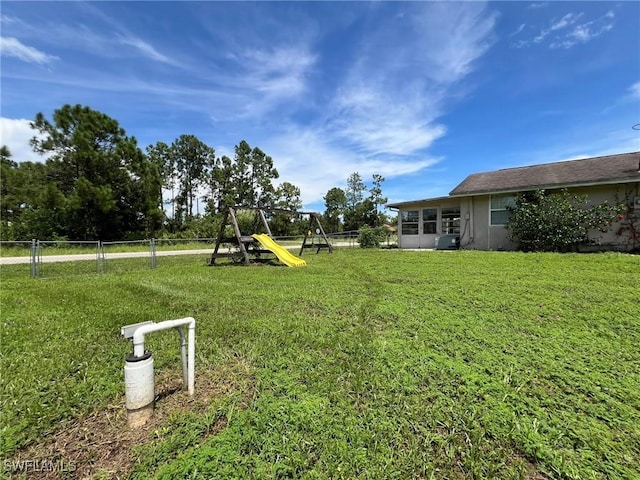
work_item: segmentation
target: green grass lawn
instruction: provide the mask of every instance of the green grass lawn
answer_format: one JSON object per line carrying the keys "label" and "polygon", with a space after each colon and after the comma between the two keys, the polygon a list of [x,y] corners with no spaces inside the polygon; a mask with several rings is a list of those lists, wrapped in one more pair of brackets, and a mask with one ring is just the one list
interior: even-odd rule
{"label": "green grass lawn", "polygon": [[[121,325],[193,316],[197,321],[196,391],[206,378],[235,387],[220,390],[195,409],[173,411],[147,440],[131,448],[129,478],[379,478],[511,478],[640,479],[640,257],[620,254],[567,255],[484,252],[415,252],[350,249],[305,256],[307,268],[205,266],[205,257],[167,258],[154,270],[32,279],[10,274],[13,267],[3,267],[1,289],[2,459],[24,456],[25,448],[44,444],[71,423],[105,409],[124,411],[123,365],[132,345],[118,335]],[[157,375],[180,374],[177,334],[167,332],[150,335],[147,344],[154,355]],[[94,478],[110,478],[109,471],[97,471]]]}

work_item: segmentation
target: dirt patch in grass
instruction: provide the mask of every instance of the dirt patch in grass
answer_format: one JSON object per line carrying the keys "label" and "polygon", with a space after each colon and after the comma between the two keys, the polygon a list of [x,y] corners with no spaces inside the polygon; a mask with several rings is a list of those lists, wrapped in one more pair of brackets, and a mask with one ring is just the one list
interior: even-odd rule
{"label": "dirt patch in grass", "polygon": [[[239,394],[241,408],[246,408],[254,395],[254,380],[251,374],[251,369],[246,359],[235,357],[221,367],[206,370],[202,367],[196,373],[195,393],[191,397],[183,388],[181,370],[169,369],[156,374],[156,398],[154,415],[145,425],[136,429],[129,428],[127,424],[127,414],[124,404],[124,396],[118,404],[108,405],[97,412],[81,418],[65,422],[52,434],[44,438],[42,442],[25,448],[8,461],[15,465],[24,464],[23,472],[15,471],[14,478],[54,479],[65,478],[104,478],[117,479],[124,478],[136,461],[132,452],[133,447],[152,441],[158,436],[158,432],[172,415],[183,413],[204,413],[212,401],[233,394]],[[226,418],[221,416],[200,440],[216,434],[226,427]],[[33,463],[23,464],[28,460]]]}
{"label": "dirt patch in grass", "polygon": [[536,466],[534,462],[522,456],[519,455],[515,457],[522,461],[525,466],[525,470],[526,470],[524,479],[528,480],[548,480],[549,477],[538,471]]}

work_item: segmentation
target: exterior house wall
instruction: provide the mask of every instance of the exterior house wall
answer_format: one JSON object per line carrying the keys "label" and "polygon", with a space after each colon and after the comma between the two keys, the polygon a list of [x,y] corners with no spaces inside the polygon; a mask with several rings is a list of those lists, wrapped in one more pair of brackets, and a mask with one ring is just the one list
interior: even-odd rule
{"label": "exterior house wall", "polygon": [[[461,245],[469,249],[492,250],[515,250],[518,246],[509,239],[509,232],[504,226],[490,226],[490,195],[472,196],[474,225],[473,238],[468,241],[461,241]],[[591,205],[599,204],[606,201],[611,205],[628,202],[630,205],[636,197],[640,196],[640,183],[593,186],[569,189],[570,194],[587,195]],[[607,232],[593,230],[588,234],[593,244],[592,249],[604,248],[627,250],[626,238],[622,238],[617,234],[622,222],[615,222]],[[547,191],[552,193],[560,191],[549,189]],[[639,211],[636,215],[640,215]]]}
{"label": "exterior house wall", "polygon": [[[442,215],[443,209],[460,207],[459,229],[460,243],[463,248],[483,250],[513,250],[517,247],[509,238],[507,229],[501,225],[490,226],[491,212],[491,194],[483,195],[443,198],[405,204],[399,209],[398,222],[398,243],[400,248],[436,248],[437,238],[443,234]],[[621,184],[593,186],[569,189],[570,193],[579,195],[586,194],[593,205],[606,201],[611,205],[626,202],[632,205],[635,199],[640,197],[640,182]],[[625,250],[633,248],[624,238],[616,234],[622,224],[618,221],[606,232],[592,231],[590,237],[595,245],[591,248],[603,248]],[[403,212],[417,212],[418,223],[416,234],[407,235],[403,233]],[[423,218],[424,209],[437,209],[436,233],[426,233]],[[636,207],[632,214],[640,219],[640,207]],[[550,193],[555,190],[547,189]]]}
{"label": "exterior house wall", "polygon": [[[640,207],[634,207],[634,200],[640,197],[640,182],[633,183],[603,186],[578,188],[569,191],[578,195],[588,195],[591,204],[599,204],[606,201],[609,205],[613,205],[625,203],[633,209],[629,212],[637,218],[640,218]],[[617,234],[622,224],[621,220],[614,223],[607,232],[603,232],[596,230],[589,231],[589,237],[594,245],[593,248],[604,247],[608,249],[621,250],[631,249],[634,245],[629,245],[626,237]]]}
{"label": "exterior house wall", "polygon": [[468,197],[467,201],[470,205],[470,210],[473,223],[472,235],[467,239],[461,239],[461,245],[468,249],[489,250],[511,250],[515,249],[515,244],[509,240],[507,229],[503,226],[494,226],[490,225],[490,207],[491,195],[479,195],[481,196]]}
{"label": "exterior house wall", "polygon": [[471,244],[474,238],[474,227],[476,218],[473,213],[474,199],[471,197],[464,197],[459,199],[461,212],[461,221],[460,242],[461,248]]}
{"label": "exterior house wall", "polygon": [[469,219],[462,220],[467,228],[462,230],[464,234],[461,237],[461,245],[463,248],[480,250],[512,250],[516,247],[514,243],[509,240],[507,229],[503,226],[494,226],[490,225],[490,207],[491,195],[479,195],[481,196],[465,197],[461,199],[462,210],[469,213]]}

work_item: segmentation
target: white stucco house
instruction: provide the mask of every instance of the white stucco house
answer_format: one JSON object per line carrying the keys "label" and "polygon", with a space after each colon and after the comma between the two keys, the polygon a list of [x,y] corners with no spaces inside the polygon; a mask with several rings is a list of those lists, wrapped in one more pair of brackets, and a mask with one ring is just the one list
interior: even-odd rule
{"label": "white stucco house", "polygon": [[629,238],[624,222],[633,222],[637,224],[640,219],[640,151],[621,154],[504,169],[470,175],[450,192],[449,196],[388,204],[387,207],[398,211],[398,244],[400,248],[463,248],[485,250],[512,250],[516,247],[509,239],[506,226],[510,213],[507,208],[518,193],[543,189],[549,192],[565,189],[574,194],[586,194],[592,203],[600,203],[606,200],[611,204],[626,203],[629,209],[626,218],[617,223],[606,233],[594,232],[590,238],[594,249],[630,250],[639,246],[636,239]]}

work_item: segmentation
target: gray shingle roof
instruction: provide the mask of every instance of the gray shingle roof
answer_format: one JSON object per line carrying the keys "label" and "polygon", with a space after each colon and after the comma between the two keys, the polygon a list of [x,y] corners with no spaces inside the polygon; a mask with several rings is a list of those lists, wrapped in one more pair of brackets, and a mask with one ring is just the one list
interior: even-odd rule
{"label": "gray shingle roof", "polygon": [[452,196],[488,193],[495,192],[518,191],[549,188],[561,188],[573,186],[591,185],[640,181],[640,152],[628,153],[529,166],[472,174],[450,192]]}

